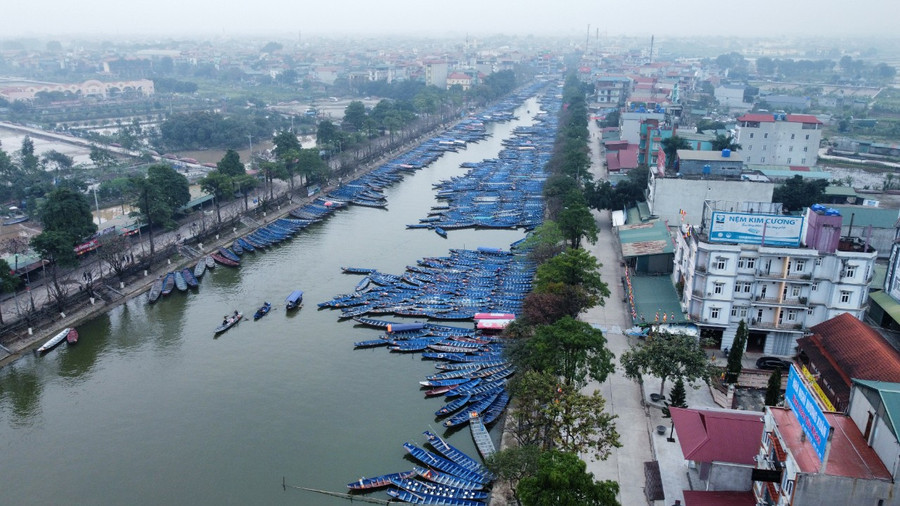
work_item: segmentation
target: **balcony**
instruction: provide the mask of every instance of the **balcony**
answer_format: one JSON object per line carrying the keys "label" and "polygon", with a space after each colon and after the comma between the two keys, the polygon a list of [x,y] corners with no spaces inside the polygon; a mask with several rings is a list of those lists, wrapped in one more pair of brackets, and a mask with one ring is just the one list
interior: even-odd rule
{"label": "balcony", "polygon": [[795,308],[799,309],[806,308],[807,304],[807,299],[803,297],[795,298],[787,298],[780,300],[776,298],[763,298],[757,295],[752,298],[751,305],[757,306],[763,306],[770,307],[774,306]]}
{"label": "balcony", "polygon": [[750,318],[749,329],[766,330],[775,330],[787,332],[794,332],[803,333],[803,324],[796,322],[780,323],[776,323],[769,321],[764,318],[762,320],[755,318]]}

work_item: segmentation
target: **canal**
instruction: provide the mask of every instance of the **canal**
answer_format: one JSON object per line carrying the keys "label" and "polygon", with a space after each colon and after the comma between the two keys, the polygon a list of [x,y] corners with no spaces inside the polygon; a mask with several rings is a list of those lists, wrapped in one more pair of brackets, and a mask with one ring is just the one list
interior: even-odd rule
{"label": "canal", "polygon": [[[418,222],[436,202],[431,184],[465,172],[458,164],[495,157],[515,126],[530,124],[539,107],[532,98],[516,111],[517,121],[488,125],[489,138],[443,158],[387,190],[388,210],[352,206],[296,235],[294,239],[267,252],[246,253],[240,270],[219,267],[203,276],[198,293],[174,294],[151,306],[143,296],[79,327],[80,343],[68,349],[65,344],[43,356],[30,355],[0,369],[0,469],[5,485],[0,493],[1,504],[289,504],[332,505],[347,501],[281,487],[283,475],[289,484],[343,492],[348,482],[367,476],[412,469],[401,444],[408,441],[423,445],[423,430],[433,429],[461,449],[476,454],[468,429],[445,432],[432,415],[445,399],[425,399],[417,382],[435,371],[433,362],[381,349],[353,350],[352,342],[378,337],[378,331],[338,320],[338,311],[317,310],[316,303],[353,290],[360,277],[341,274],[340,266],[365,266],[396,274],[425,256],[447,256],[449,248],[504,247],[524,236],[521,230],[453,230],[445,240],[427,229],[407,230],[404,225]],[[212,330],[234,308],[250,316],[266,299],[277,307],[261,321],[246,320],[214,340]],[[304,290],[305,308],[285,315],[283,298],[294,289]]]}

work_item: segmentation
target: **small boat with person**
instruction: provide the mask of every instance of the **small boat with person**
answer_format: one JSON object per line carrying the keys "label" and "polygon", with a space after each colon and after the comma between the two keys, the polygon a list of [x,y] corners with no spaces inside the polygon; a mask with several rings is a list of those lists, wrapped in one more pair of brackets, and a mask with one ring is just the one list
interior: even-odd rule
{"label": "small boat with person", "polygon": [[228,330],[235,325],[240,322],[243,317],[243,314],[236,310],[232,315],[228,315],[223,318],[222,324],[214,329],[214,334],[217,335],[222,333]]}
{"label": "small boat with person", "polygon": [[295,290],[285,299],[286,309],[290,310],[302,307],[303,295],[303,290]]}
{"label": "small boat with person", "polygon": [[407,471],[403,472],[391,473],[370,478],[361,478],[357,481],[353,482],[347,484],[348,489],[356,491],[361,490],[367,490],[385,487],[391,485],[393,479],[408,479],[414,477],[417,473],[414,471]]}
{"label": "small boat with person", "polygon": [[258,320],[264,316],[269,313],[272,308],[271,304],[267,301],[259,308],[258,308],[253,317],[254,321]]}
{"label": "small boat with person", "polygon": [[52,337],[40,347],[37,350],[38,353],[42,353],[46,352],[50,350],[62,342],[67,336],[71,328],[65,328],[58,333]]}

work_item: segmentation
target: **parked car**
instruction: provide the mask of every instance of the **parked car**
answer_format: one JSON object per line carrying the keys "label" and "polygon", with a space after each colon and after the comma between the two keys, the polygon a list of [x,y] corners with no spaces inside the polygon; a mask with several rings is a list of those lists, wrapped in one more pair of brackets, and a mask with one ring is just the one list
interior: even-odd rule
{"label": "parked car", "polygon": [[777,369],[781,369],[784,371],[788,371],[793,363],[791,361],[780,359],[782,358],[767,356],[762,356],[756,362],[756,367],[759,369],[772,370]]}

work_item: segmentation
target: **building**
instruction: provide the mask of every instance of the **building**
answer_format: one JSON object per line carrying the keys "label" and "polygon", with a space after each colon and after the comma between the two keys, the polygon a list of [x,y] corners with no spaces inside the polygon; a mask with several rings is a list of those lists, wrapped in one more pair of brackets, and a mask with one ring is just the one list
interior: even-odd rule
{"label": "building", "polygon": [[691,484],[695,490],[714,491],[750,491],[752,487],[752,472],[756,465],[755,456],[758,452],[759,444],[763,430],[763,422],[759,412],[754,412],[735,410],[685,409],[671,407],[670,411],[672,415],[672,420],[685,460],[692,462],[688,469],[696,469],[698,483],[691,475]]}
{"label": "building", "polygon": [[811,327],[845,312],[861,320],[867,306],[868,285],[873,272],[877,252],[870,247],[840,238],[841,216],[820,209],[808,210],[805,216],[788,216],[781,214],[781,204],[761,202],[729,202],[707,201],[699,227],[684,224],[676,236],[675,265],[672,278],[679,292],[683,309],[690,319],[718,341],[721,349],[730,348],[739,322],[744,319],[749,329],[748,350],[786,356],[793,355],[797,340]]}
{"label": "building", "polygon": [[647,201],[651,213],[668,223],[669,227],[678,227],[683,224],[700,225],[705,201],[711,199],[729,202],[745,201],[758,202],[771,202],[775,186],[774,183],[735,179],[712,178],[704,179],[681,177],[663,177],[659,170],[651,170],[648,182]]}
{"label": "building", "polygon": [[596,100],[601,106],[610,107],[622,107],[624,106],[632,88],[632,80],[624,76],[602,76],[595,79]]}
{"label": "building", "polygon": [[464,91],[470,89],[472,85],[472,80],[471,76],[462,72],[453,72],[447,76],[446,81],[446,85],[447,89],[451,88],[452,86],[459,85]]}
{"label": "building", "polygon": [[656,126],[662,125],[665,120],[665,114],[661,112],[625,112],[621,114],[621,139],[627,141],[631,144],[639,145],[641,141],[641,125],[648,122]]}
{"label": "building", "polygon": [[154,95],[154,81],[147,79],[140,80],[103,82],[96,80],[89,80],[82,83],[65,84],[31,81],[6,81],[0,82],[0,97],[10,102],[21,101],[31,101],[35,99],[38,93],[47,93],[56,92],[68,94],[75,98],[91,97],[108,98],[114,96],[133,94],[138,94],[145,97]]}
{"label": "building", "polygon": [[900,383],[854,379],[847,414],[853,421],[867,443],[879,457],[890,473],[895,483],[900,475]]}
{"label": "building", "polygon": [[740,178],[743,168],[743,154],[726,149],[719,151],[709,151],[677,150],[675,169],[678,174],[689,177],[693,176],[723,178],[723,177]]}
{"label": "building", "polygon": [[742,145],[742,152],[747,164],[800,166],[809,167],[816,165],[823,123],[814,116],[778,113],[754,113],[741,115],[738,119],[736,142]]}
{"label": "building", "polygon": [[426,86],[435,86],[442,89],[446,89],[449,69],[449,64],[445,61],[428,61],[424,63],[425,75],[425,82]]}
{"label": "building", "polygon": [[[861,505],[898,505],[898,499],[891,474],[873,448],[868,443],[850,417],[837,413],[826,412],[816,417],[819,427],[825,430],[825,435],[809,430],[809,425],[802,423],[791,409],[778,407],[766,407],[762,443],[758,454],[753,489],[759,504],[783,506]],[[824,447],[824,455],[820,455],[820,447]]]}
{"label": "building", "polygon": [[745,86],[743,85],[736,85],[724,84],[714,88],[714,96],[720,105],[734,109],[743,110],[750,110],[751,104],[744,102]]}
{"label": "building", "polygon": [[851,395],[852,380],[856,379],[895,382],[900,382],[900,354],[881,335],[868,325],[849,314],[844,313],[810,328],[812,334],[798,340],[798,351],[800,360],[815,380],[814,390],[821,391],[828,399],[823,403],[828,409],[842,411],[847,409]]}

